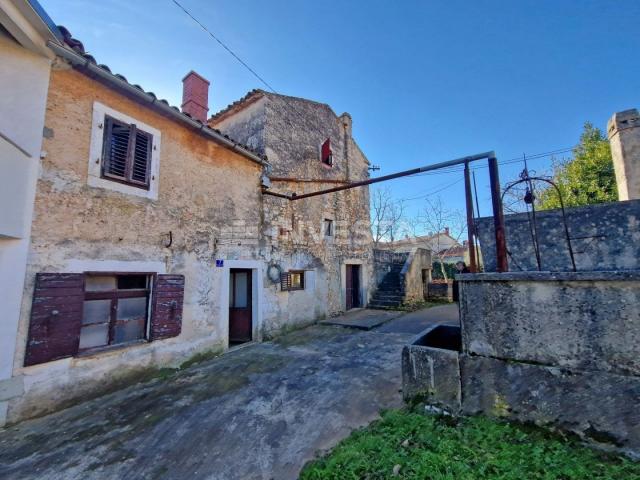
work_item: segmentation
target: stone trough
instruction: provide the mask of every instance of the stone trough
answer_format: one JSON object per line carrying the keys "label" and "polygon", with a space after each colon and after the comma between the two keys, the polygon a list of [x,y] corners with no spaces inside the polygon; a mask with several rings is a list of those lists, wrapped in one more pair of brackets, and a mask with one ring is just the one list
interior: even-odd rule
{"label": "stone trough", "polygon": [[640,458],[640,271],[620,272],[528,272],[493,274],[469,274],[459,276],[461,291],[460,317],[461,328],[439,325],[420,333],[402,352],[403,393],[406,401],[419,400],[454,413],[487,415],[543,425],[575,433],[584,440]]}

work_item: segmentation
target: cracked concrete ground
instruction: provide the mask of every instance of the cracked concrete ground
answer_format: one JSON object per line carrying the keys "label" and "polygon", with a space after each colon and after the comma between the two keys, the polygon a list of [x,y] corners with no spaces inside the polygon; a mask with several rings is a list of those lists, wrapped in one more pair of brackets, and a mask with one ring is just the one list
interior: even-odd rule
{"label": "cracked concrete ground", "polygon": [[295,479],[304,464],[318,453],[333,446],[353,430],[377,419],[380,409],[401,406],[400,351],[412,334],[375,331],[363,331],[331,326],[313,326],[289,334],[276,341],[248,346],[171,375],[131,387],[68,409],[0,431],[0,478],[21,479],[194,479]]}

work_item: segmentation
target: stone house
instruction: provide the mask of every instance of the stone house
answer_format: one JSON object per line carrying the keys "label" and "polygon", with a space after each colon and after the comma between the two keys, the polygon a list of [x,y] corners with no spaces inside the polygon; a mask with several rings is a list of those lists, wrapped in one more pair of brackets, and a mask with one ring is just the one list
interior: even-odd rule
{"label": "stone house", "polygon": [[[290,201],[271,195],[264,196],[264,242],[270,247],[264,259],[283,272],[304,272],[304,282],[312,287],[308,291],[277,295],[277,301],[266,308],[265,315],[273,323],[302,322],[333,315],[350,308],[366,306],[374,283],[368,188],[363,187],[297,201]],[[252,147],[269,158],[271,191],[287,194],[302,194],[369,178],[369,162],[352,137],[352,120],[349,114],[336,115],[328,105],[304,99],[255,90],[209,119],[209,125]]]}
{"label": "stone house", "polygon": [[[193,71],[184,78],[182,111],[97,63],[64,28],[54,28],[61,41],[47,44],[53,53],[43,121],[42,155],[37,176],[26,271],[19,318],[6,341],[16,347],[0,366],[8,371],[9,386],[0,385],[1,423],[18,421],[100,393],[121,382],[127,382],[160,367],[175,366],[199,352],[222,352],[239,342],[257,341],[283,327],[306,323],[367,303],[370,271],[368,190],[361,189],[292,202],[263,192],[302,191],[367,177],[367,162],[351,137],[349,115],[337,117],[327,106],[304,100],[297,101],[310,106],[298,122],[275,116],[263,123],[263,144],[215,125],[224,116],[231,125],[232,111],[228,109],[207,123],[209,82]],[[284,97],[274,97],[271,107]]]}

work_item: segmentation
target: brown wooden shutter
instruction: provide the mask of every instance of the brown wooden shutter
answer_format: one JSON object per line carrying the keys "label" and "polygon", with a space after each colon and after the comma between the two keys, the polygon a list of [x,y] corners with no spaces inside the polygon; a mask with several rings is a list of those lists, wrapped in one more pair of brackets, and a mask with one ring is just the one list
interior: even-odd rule
{"label": "brown wooden shutter", "polygon": [[84,294],[84,274],[38,273],[36,279],[24,365],[29,366],[75,355],[78,351],[79,340],[82,321]]}
{"label": "brown wooden shutter", "polygon": [[291,276],[289,272],[286,272],[281,274],[281,279],[280,277],[281,283],[281,291],[287,291],[291,289]]}
{"label": "brown wooden shutter", "polygon": [[150,340],[156,340],[178,336],[181,332],[185,280],[183,275],[157,275],[154,283],[152,308],[151,317]]}

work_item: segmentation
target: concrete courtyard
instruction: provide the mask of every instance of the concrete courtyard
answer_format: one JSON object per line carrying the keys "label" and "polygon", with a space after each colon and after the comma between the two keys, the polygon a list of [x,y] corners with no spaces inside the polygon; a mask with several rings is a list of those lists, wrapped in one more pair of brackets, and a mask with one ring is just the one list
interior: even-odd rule
{"label": "concrete courtyard", "polygon": [[30,420],[0,431],[0,479],[94,479],[117,478],[154,479],[295,479],[303,465],[318,453],[330,448],[352,431],[376,419],[381,409],[401,406],[400,352],[403,345],[418,331],[434,322],[451,320],[457,313],[457,305],[449,305],[395,317],[381,326],[368,331],[337,326],[316,325],[286,335],[273,342],[250,345],[174,374],[161,375],[152,380],[38,419]]}

